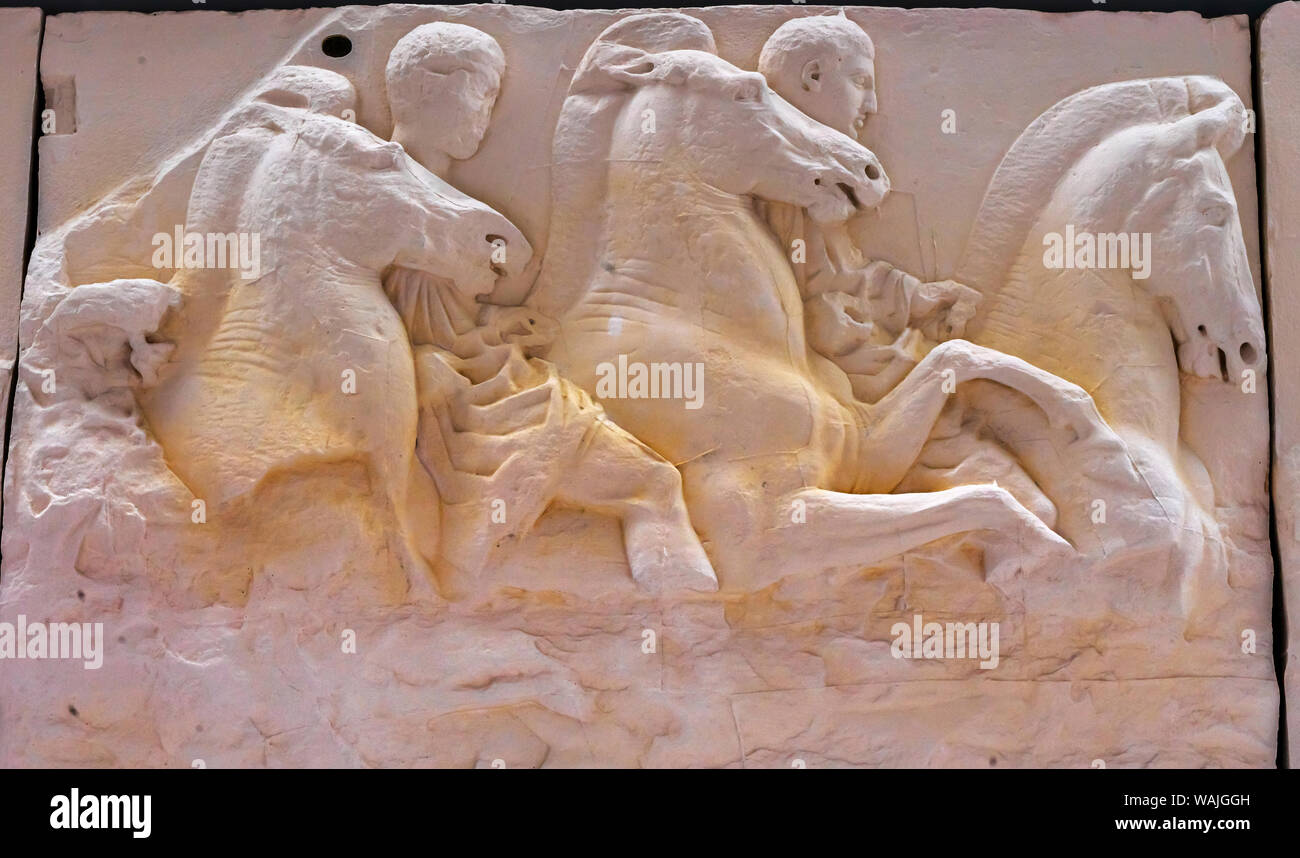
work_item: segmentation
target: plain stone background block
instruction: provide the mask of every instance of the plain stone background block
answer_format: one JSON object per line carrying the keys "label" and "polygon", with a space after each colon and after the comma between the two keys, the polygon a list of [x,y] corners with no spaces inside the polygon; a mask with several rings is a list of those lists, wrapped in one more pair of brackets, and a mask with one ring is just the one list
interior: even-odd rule
{"label": "plain stone background block", "polygon": [[23,261],[28,220],[33,123],[37,81],[37,57],[39,53],[42,11],[32,8],[0,9],[0,42],[6,47],[0,57],[0,170],[0,269],[0,382],[3,386],[4,409],[0,409],[0,436],[4,434],[12,366],[17,352],[19,306],[23,277]]}
{"label": "plain stone background block", "polygon": [[1300,331],[1300,3],[1284,2],[1270,8],[1259,24],[1260,119],[1263,133],[1266,271],[1269,309],[1274,433],[1273,496],[1277,550],[1282,565],[1283,601],[1288,631],[1286,668],[1284,677],[1291,765],[1295,765],[1300,754],[1300,516]]}

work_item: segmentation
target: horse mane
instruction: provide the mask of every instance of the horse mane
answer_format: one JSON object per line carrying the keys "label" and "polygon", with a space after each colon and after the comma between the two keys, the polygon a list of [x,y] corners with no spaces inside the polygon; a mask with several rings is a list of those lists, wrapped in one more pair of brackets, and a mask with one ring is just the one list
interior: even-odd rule
{"label": "horse mane", "polygon": [[[1225,104],[1240,106],[1240,98],[1221,80],[1204,76],[1142,79],[1094,86],[1063,99],[1037,117],[1016,140],[1001,161],[987,189],[953,278],[985,294],[975,325],[979,323],[992,298],[1006,286],[1026,237],[1069,169],[1090,150],[1118,132],[1139,124],[1168,124]],[[1228,110],[1219,151],[1229,154],[1240,145],[1243,131],[1229,127],[1236,113]]]}
{"label": "horse mane", "polygon": [[296,65],[284,65],[275,69],[254,88],[249,91],[248,97],[252,100],[288,108],[298,108],[317,113],[341,116],[345,109],[356,110],[358,98],[354,85],[348,78],[336,72],[316,67]]}
{"label": "horse mane", "polygon": [[[710,29],[700,20],[678,12],[655,12],[630,15],[607,27],[588,48],[573,75],[557,121],[552,147],[551,222],[544,265],[526,303],[555,318],[570,308],[587,285],[583,280],[595,264],[592,237],[599,233],[598,223],[605,213],[591,202],[606,199],[606,166],[616,121],[627,101],[628,86],[612,80],[604,73],[608,66],[631,51],[658,53],[676,50],[698,50],[716,54],[716,45]],[[577,250],[563,246],[571,239]]]}
{"label": "horse mane", "polygon": [[282,64],[249,87],[215,122],[175,150],[150,177],[135,177],[123,183],[90,207],[39,237],[24,284],[29,296],[20,320],[21,343],[27,344],[69,291],[77,285],[131,277],[156,278],[170,273],[151,266],[149,236],[186,222],[188,205],[199,169],[212,143],[232,130],[296,110],[340,115],[344,109],[355,108],[356,91],[346,77],[327,69]]}

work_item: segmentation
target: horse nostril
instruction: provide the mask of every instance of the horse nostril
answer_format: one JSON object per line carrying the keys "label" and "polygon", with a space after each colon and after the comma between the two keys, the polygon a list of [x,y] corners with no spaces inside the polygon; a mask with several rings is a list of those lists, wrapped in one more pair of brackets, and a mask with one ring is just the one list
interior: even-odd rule
{"label": "horse nostril", "polygon": [[1254,346],[1249,342],[1244,342],[1240,344],[1239,354],[1244,364],[1248,365],[1252,365],[1256,362],[1258,355]]}
{"label": "horse nostril", "polygon": [[867,164],[864,171],[868,179],[873,181],[878,180],[881,176],[881,172],[879,168],[876,164]]}

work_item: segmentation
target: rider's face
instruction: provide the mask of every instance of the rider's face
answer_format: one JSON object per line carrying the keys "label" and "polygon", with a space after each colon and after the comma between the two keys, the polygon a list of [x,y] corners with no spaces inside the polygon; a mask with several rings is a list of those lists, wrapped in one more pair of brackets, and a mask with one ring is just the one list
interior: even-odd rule
{"label": "rider's face", "polygon": [[437,149],[454,159],[466,159],[475,154],[486,132],[499,90],[501,75],[494,69],[483,65],[441,74],[425,73],[418,105],[418,122],[424,138],[432,142]]}
{"label": "rider's face", "polygon": [[453,108],[446,129],[452,134],[447,151],[452,158],[463,159],[472,156],[477,150],[487,130],[500,87],[500,77],[494,69],[479,67],[455,76],[452,94]]}
{"label": "rider's face", "polygon": [[802,70],[799,84],[787,98],[809,116],[855,139],[859,138],[869,116],[877,111],[873,46],[864,40],[859,49],[842,56],[830,49],[821,58],[808,62]]}
{"label": "rider's face", "polygon": [[830,98],[834,100],[840,122],[833,126],[854,138],[858,138],[870,115],[876,112],[876,104],[874,58],[868,53],[847,56],[831,76]]}

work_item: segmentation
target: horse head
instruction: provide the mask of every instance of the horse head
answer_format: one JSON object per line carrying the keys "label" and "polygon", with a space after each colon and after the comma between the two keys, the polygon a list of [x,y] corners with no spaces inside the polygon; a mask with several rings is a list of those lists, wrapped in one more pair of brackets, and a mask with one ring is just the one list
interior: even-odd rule
{"label": "horse head", "polygon": [[410,157],[400,145],[382,140],[363,127],[333,116],[296,111],[291,133],[279,135],[263,168],[270,176],[282,169],[295,179],[275,182],[274,209],[286,219],[311,219],[333,228],[321,231],[315,223],[302,225],[302,231],[316,237],[314,251],[323,254],[331,265],[380,272],[396,266],[422,271],[453,282],[458,290],[468,296],[490,293],[498,277],[518,274],[533,253],[527,240],[509,220],[487,205],[461,193]]}
{"label": "horse head", "polygon": [[628,45],[600,42],[587,56],[572,85],[572,93],[628,92],[609,155],[611,161],[655,163],[679,180],[700,182],[731,196],[753,196],[806,208],[813,218],[825,222],[843,221],[859,211],[877,206],[889,191],[889,181],[875,154],[847,136],[810,119],[771,90],[761,74],[742,70],[707,51],[686,49],[652,52]]}
{"label": "horse head", "polygon": [[1260,304],[1252,278],[1236,202],[1224,161],[1240,148],[1245,133],[1246,111],[1239,97],[1222,81],[1202,75],[1129,81],[1090,88],[1058,102],[1030,125],[1003,159],[987,193],[957,276],[991,295],[1011,281],[1010,263],[1018,250],[1027,253],[1038,247],[1032,226],[1068,224],[1097,238],[1123,236],[1150,246],[1142,266],[1128,266],[1133,285],[1156,302],[1173,336],[1179,370],[1194,376],[1239,379],[1243,371],[1264,366],[1264,336]]}
{"label": "horse head", "polygon": [[1097,224],[1100,231],[1115,227],[1131,236],[1150,236],[1150,257],[1134,275],[1134,282],[1158,301],[1177,345],[1177,360],[1183,372],[1206,378],[1240,379],[1242,372],[1262,365],[1264,340],[1261,312],[1248,260],[1235,198],[1224,162],[1243,142],[1246,113],[1240,98],[1220,80],[1187,78],[1188,114],[1171,122],[1135,126],[1112,136],[1083,156],[1057,193],[1078,201],[1079,221]]}
{"label": "horse head", "polygon": [[1199,96],[1215,98],[1209,105],[1176,122],[1152,147],[1166,166],[1163,176],[1150,187],[1131,215],[1132,231],[1152,233],[1152,275],[1145,287],[1168,308],[1167,315],[1175,341],[1181,370],[1202,377],[1220,376],[1226,381],[1239,379],[1244,371],[1264,366],[1265,344],[1261,308],[1252,277],[1235,198],[1223,160],[1241,147],[1245,125],[1245,109],[1238,96],[1219,81],[1197,78],[1209,89]]}

